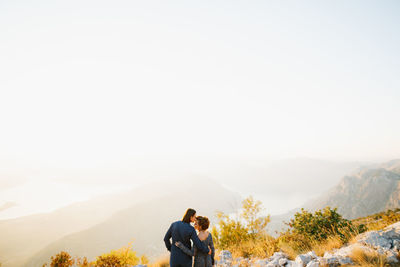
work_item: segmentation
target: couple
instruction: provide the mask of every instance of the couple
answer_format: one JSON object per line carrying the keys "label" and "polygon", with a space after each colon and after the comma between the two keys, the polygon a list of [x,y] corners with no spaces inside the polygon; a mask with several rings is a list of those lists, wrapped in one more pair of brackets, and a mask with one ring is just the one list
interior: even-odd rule
{"label": "couple", "polygon": [[[170,258],[170,267],[192,267],[192,256],[194,256],[194,263],[193,267],[212,267],[214,264],[214,257],[215,251],[211,234],[207,230],[209,226],[209,221],[207,217],[197,216],[196,218],[196,211],[193,209],[188,209],[185,214],[182,220],[172,223],[165,236],[164,241],[167,248],[171,253]],[[192,249],[190,240],[192,240],[194,246]],[[194,223],[194,227],[189,223]],[[172,237],[172,245],[170,240]],[[198,230],[198,235],[195,231]]]}

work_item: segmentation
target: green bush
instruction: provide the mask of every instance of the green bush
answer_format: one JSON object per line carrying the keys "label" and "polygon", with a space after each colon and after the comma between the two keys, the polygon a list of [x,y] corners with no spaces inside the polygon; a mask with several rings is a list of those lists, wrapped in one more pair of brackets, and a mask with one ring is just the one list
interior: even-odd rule
{"label": "green bush", "polygon": [[307,211],[303,209],[299,212],[294,215],[294,219],[292,219],[287,224],[291,233],[299,235],[311,240],[321,241],[325,240],[330,237],[335,236],[339,236],[343,241],[347,241],[350,236],[354,233],[358,232],[363,231],[363,226],[355,227],[350,220],[345,219],[338,213],[336,208],[332,209],[329,207],[324,208],[326,209],[316,211],[314,214]]}
{"label": "green bush", "polygon": [[354,236],[367,230],[364,224],[354,225],[352,221],[345,219],[338,213],[336,208],[332,210],[329,206],[324,209],[312,213],[303,209],[295,214],[293,219],[288,223],[289,229],[278,237],[278,246],[293,257],[298,254],[313,250],[322,255],[325,251],[341,247],[345,243],[349,241]]}

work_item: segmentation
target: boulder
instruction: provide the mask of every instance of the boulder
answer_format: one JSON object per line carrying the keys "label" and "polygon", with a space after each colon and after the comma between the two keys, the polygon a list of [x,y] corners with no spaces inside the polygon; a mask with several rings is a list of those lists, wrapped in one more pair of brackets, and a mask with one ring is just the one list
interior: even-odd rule
{"label": "boulder", "polygon": [[319,267],[320,265],[319,261],[315,260],[311,260],[306,266],[307,267]]}
{"label": "boulder", "polygon": [[386,255],[387,255],[386,261],[387,259],[388,263],[399,263],[398,256],[397,258],[398,254],[392,251],[388,251]]}
{"label": "boulder", "polygon": [[279,262],[280,259],[279,258],[275,258],[271,260],[266,266],[267,267],[280,267]]}
{"label": "boulder", "polygon": [[381,235],[379,231],[371,231],[364,234],[362,234],[358,240],[359,243],[367,245],[379,250],[385,251],[390,249],[392,246],[392,241],[389,239]]}
{"label": "boulder", "polygon": [[229,267],[233,266],[232,265],[232,255],[230,251],[226,250],[222,250],[219,255],[220,260],[217,263],[218,266]]}
{"label": "boulder", "polygon": [[392,250],[399,251],[400,251],[400,240],[396,239],[393,240],[393,245]]}
{"label": "boulder", "polygon": [[311,255],[307,254],[302,254],[298,255],[295,259],[295,262],[301,264],[302,266],[306,266],[312,259]]}
{"label": "boulder", "polygon": [[287,264],[288,260],[287,258],[280,258],[278,262],[279,264],[279,266],[285,266]]}
{"label": "boulder", "polygon": [[328,253],[325,253],[324,257],[320,258],[320,261],[321,265],[325,265],[331,267],[335,267],[340,265],[338,257],[335,256]]}
{"label": "boulder", "polygon": [[[268,262],[268,261],[264,259],[260,259],[255,261],[255,265],[258,266],[262,267],[267,266]],[[244,263],[243,266],[246,266]]]}
{"label": "boulder", "polygon": [[317,259],[318,257],[314,251],[311,251],[306,254],[308,255],[313,259]]}

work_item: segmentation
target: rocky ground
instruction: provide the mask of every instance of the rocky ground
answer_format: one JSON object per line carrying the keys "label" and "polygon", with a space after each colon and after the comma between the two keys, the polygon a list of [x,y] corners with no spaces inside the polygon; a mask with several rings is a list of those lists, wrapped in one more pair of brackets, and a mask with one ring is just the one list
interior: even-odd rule
{"label": "rocky ground", "polygon": [[355,248],[367,252],[376,252],[386,257],[387,262],[395,266],[400,266],[400,262],[398,258],[400,250],[400,221],[379,231],[371,231],[361,234],[355,238],[355,242],[334,251],[325,252],[324,257],[319,257],[312,251],[305,254],[298,255],[294,260],[290,260],[286,254],[282,252],[277,252],[269,258],[263,259],[259,259],[233,258],[230,252],[226,250],[220,252],[219,259],[217,262],[218,267],[237,267],[241,266],[268,267],[278,267],[282,266],[289,267],[308,267],[331,266],[352,265],[354,264],[350,256]]}

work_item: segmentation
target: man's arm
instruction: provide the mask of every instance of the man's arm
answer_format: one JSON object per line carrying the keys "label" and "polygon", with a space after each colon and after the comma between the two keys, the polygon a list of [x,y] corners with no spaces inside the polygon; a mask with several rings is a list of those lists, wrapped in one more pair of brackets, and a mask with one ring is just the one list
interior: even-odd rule
{"label": "man's arm", "polygon": [[192,240],[194,244],[197,248],[205,253],[209,253],[209,248],[202,243],[198,237],[196,232],[194,228],[193,229],[191,233],[190,239]]}
{"label": "man's arm", "polygon": [[166,234],[165,235],[164,239],[165,245],[169,252],[170,250],[171,252],[171,242],[170,240],[172,236],[172,223],[168,230]]}

